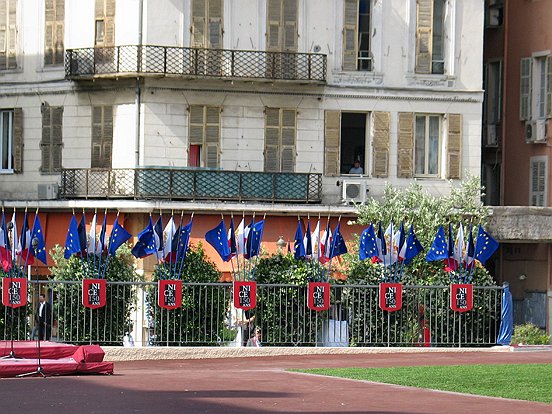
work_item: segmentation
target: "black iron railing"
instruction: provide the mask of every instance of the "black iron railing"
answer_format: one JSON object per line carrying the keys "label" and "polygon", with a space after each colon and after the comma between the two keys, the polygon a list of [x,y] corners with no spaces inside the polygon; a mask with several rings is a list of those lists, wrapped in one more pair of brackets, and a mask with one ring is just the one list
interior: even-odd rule
{"label": "black iron railing", "polygon": [[315,203],[321,202],[322,182],[321,174],[305,173],[275,173],[193,169],[158,168],[118,169],[62,169],[60,196],[67,199],[76,198],[131,198],[138,199],[161,198],[173,200],[220,200]]}
{"label": "black iron railing", "polygon": [[284,80],[322,83],[326,81],[327,60],[326,55],[315,53],[297,53],[212,49],[191,48],[167,46],[136,45],[95,48],[69,49],[65,51],[65,76],[70,79],[90,78],[99,75],[121,75],[128,74],[151,75],[166,75],[246,79],[261,79]]}

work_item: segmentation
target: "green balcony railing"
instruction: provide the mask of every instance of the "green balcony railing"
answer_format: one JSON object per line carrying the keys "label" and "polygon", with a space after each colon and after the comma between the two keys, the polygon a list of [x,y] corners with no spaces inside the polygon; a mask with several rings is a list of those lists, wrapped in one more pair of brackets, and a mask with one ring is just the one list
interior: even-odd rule
{"label": "green balcony railing", "polygon": [[136,75],[143,76],[184,76],[210,78],[285,80],[313,83],[326,83],[327,55],[316,53],[302,53],[215,49],[144,45],[126,45],[121,46],[94,48],[68,49],[65,53],[65,72],[68,79],[86,79],[101,75],[106,76]]}
{"label": "green balcony railing", "polygon": [[234,171],[199,169],[181,169],[157,167],[145,167],[133,169],[62,169],[60,195],[64,199],[81,198],[128,198],[141,199],[160,198],[172,200],[218,200],[317,203],[321,202],[322,180],[321,174],[305,173],[275,173]]}

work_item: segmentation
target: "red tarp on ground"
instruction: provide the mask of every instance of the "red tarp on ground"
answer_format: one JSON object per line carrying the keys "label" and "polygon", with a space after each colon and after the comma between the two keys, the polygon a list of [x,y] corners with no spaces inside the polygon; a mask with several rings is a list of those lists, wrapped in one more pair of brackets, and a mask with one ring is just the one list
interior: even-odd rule
{"label": "red tarp on ground", "polygon": [[[97,374],[113,374],[113,362],[103,362],[104,352],[98,345],[91,345],[77,346],[62,344],[51,342],[41,342],[41,359],[40,364],[45,375]],[[36,341],[14,341],[14,352],[17,358],[10,358],[0,359],[0,378],[14,377],[18,375],[36,371],[38,366]],[[4,343],[0,344],[0,355],[9,355],[10,351],[10,345],[7,341],[8,348],[4,349]]]}

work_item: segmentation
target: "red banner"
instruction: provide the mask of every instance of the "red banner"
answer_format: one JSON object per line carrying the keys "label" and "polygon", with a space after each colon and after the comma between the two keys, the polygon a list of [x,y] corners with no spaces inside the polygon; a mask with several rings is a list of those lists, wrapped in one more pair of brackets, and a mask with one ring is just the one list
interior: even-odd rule
{"label": "red banner", "polygon": [[252,281],[234,281],[233,286],[233,293],[234,307],[240,309],[248,310],[256,307],[256,282]]}
{"label": "red banner", "polygon": [[4,277],[2,283],[2,301],[3,305],[7,307],[16,308],[24,306],[27,304],[27,278],[16,278]]}
{"label": "red banner", "polygon": [[95,309],[100,308],[105,306],[106,302],[106,279],[83,279],[82,288],[82,302],[83,306],[91,309]]}
{"label": "red banner", "polygon": [[391,312],[397,311],[402,308],[402,283],[379,283],[379,307],[383,310]]}
{"label": "red banner", "polygon": [[308,300],[307,304],[310,309],[316,311],[321,311],[329,309],[330,305],[330,284],[327,282],[308,282]]}
{"label": "red banner", "polygon": [[470,311],[473,307],[473,286],[470,284],[451,284],[450,291],[450,306],[452,310],[459,312],[463,312]]}
{"label": "red banner", "polygon": [[159,280],[158,285],[158,304],[161,308],[170,309],[176,309],[181,307],[182,303],[182,280]]}

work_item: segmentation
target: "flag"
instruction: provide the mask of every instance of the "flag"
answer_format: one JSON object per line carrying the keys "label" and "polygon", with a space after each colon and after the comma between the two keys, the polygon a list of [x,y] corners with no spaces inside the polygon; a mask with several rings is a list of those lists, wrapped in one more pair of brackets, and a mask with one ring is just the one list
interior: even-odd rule
{"label": "flag", "polygon": [[132,249],[131,252],[135,257],[140,258],[146,257],[156,252],[155,237],[152,220],[150,216],[148,225],[138,234],[138,239],[135,245]]}
{"label": "flag", "polygon": [[187,224],[178,231],[178,237],[176,238],[177,242],[176,249],[176,262],[181,260],[185,260],[187,252],[189,245],[189,241],[190,235],[192,228],[192,220],[191,218],[188,224]]}
{"label": "flag", "polygon": [[457,262],[459,266],[463,261],[464,257],[464,236],[463,225],[460,223],[458,230],[454,248],[454,258],[456,262]]}
{"label": "flag", "polygon": [[31,232],[31,254],[39,260],[44,264],[47,265],[47,259],[46,248],[43,231],[39,217],[37,212],[34,219],[33,228]]}
{"label": "flag", "polygon": [[433,261],[445,259],[448,259],[448,248],[445,236],[445,232],[443,227],[439,225],[438,231],[432,244],[426,256],[426,261]]}
{"label": "flag", "polygon": [[406,234],[404,228],[404,224],[402,221],[399,230],[399,237],[397,247],[398,247],[398,251],[399,253],[402,249],[406,240]]}
{"label": "flag", "polygon": [[223,261],[228,261],[231,257],[226,228],[225,222],[223,218],[220,223],[213,229],[208,231],[205,235],[205,239],[217,252]]}
{"label": "flag", "polygon": [[294,247],[293,249],[294,253],[294,257],[297,261],[298,260],[305,258],[305,247],[303,241],[302,224],[300,218],[297,223],[297,227],[296,232],[294,238]]}
{"label": "flag", "polygon": [[396,247],[394,242],[394,238],[395,234],[393,230],[393,223],[391,222],[383,235],[383,239],[382,242],[385,246],[386,252],[383,256],[383,262],[384,266],[389,266],[397,261],[397,252],[395,251]]}
{"label": "flag", "polygon": [[87,252],[90,254],[95,254],[95,253],[97,249],[97,238],[96,231],[97,215],[95,212],[94,215],[90,225],[90,230],[88,235],[87,244]]}
{"label": "flag", "polygon": [[2,268],[6,273],[10,271],[12,267],[12,262],[10,252],[10,246],[4,211],[2,213],[2,221],[0,231],[0,259],[2,263]]}
{"label": "flag", "polygon": [[30,265],[34,264],[34,260],[32,254],[30,254],[31,242],[31,232],[28,224],[27,213],[25,212],[20,238],[20,244],[19,242],[20,249],[20,253],[19,251],[20,258],[26,265]]}
{"label": "flag", "polygon": [[320,240],[320,255],[319,260],[321,263],[325,263],[329,261],[330,252],[330,248],[332,241],[332,234],[331,229],[329,225],[329,220],[327,226]]}
{"label": "flag", "polygon": [[103,253],[108,243],[108,239],[106,234],[106,230],[107,214],[104,214],[104,218],[100,232],[99,240],[96,246],[95,254],[99,256],[101,256]]}
{"label": "flag", "polygon": [[163,230],[162,217],[160,216],[153,228],[154,232],[154,239],[156,251],[155,250],[156,257],[158,261],[162,259],[163,259],[164,242],[163,237]]}
{"label": "flag", "polygon": [[254,256],[249,255],[251,254],[251,241],[250,234],[255,223],[253,217],[251,221],[245,228],[244,231],[244,258],[248,259]]}
{"label": "flag", "polygon": [[418,240],[414,232],[413,224],[411,225],[409,231],[408,236],[405,242],[402,247],[400,257],[402,257],[404,265],[408,265],[411,262],[413,258],[419,254],[424,248]]}
{"label": "flag", "polygon": [[468,243],[466,254],[465,263],[465,267],[466,269],[470,269],[473,267],[474,263],[475,248],[473,240],[472,228],[470,224],[470,227],[467,245]]}
{"label": "flag", "polygon": [[229,249],[230,254],[228,260],[229,260],[237,255],[237,246],[236,239],[235,226],[233,217],[232,215],[230,226],[228,230],[227,236]]}
{"label": "flag", "polygon": [[475,253],[474,258],[479,261],[483,264],[489,259],[498,248],[499,244],[497,240],[496,240],[485,231],[480,224],[478,232],[478,235],[475,246]]}
{"label": "flag", "polygon": [[384,259],[387,255],[387,245],[385,239],[384,233],[382,227],[381,221],[380,221],[378,226],[378,230],[377,234],[376,241],[378,248],[378,258],[381,263]]}
{"label": "flag", "polygon": [[164,238],[165,240],[164,245],[163,256],[165,260],[169,261],[169,257],[173,251],[173,240],[176,233],[176,228],[173,217],[172,215],[164,229]]}
{"label": "flag", "polygon": [[260,220],[262,221],[257,222],[252,225],[251,230],[248,236],[248,244],[250,244],[249,254],[251,259],[252,258],[259,255],[264,229],[265,220]]}
{"label": "flag", "polygon": [[347,253],[347,248],[344,240],[340,232],[340,224],[339,222],[334,232],[333,239],[331,243],[330,254],[330,259],[341,255]]}
{"label": "flag", "polygon": [[9,225],[9,232],[12,243],[11,248],[11,255],[12,261],[15,261],[17,253],[21,250],[21,246],[19,244],[19,240],[17,230],[16,218],[16,214],[15,209]]}
{"label": "flag", "polygon": [[80,222],[78,226],[78,234],[79,242],[81,249],[81,254],[85,255],[86,253],[87,255],[87,241],[86,224],[86,220],[84,210],[80,221]]}
{"label": "flag", "polygon": [[291,246],[289,240],[287,243],[287,253],[290,254],[291,252]]}
{"label": "flag", "polygon": [[113,256],[115,255],[117,249],[124,243],[132,237],[132,235],[118,223],[118,216],[117,216],[110,235],[109,240],[108,251],[108,255]]}
{"label": "flag", "polygon": [[76,218],[74,213],[70,222],[66,238],[64,255],[65,259],[69,259],[73,254],[81,253],[81,248],[78,235],[78,226]]}
{"label": "flag", "polygon": [[243,255],[245,251],[245,225],[243,217],[240,223],[237,228],[237,254],[239,255]]}
{"label": "flag", "polygon": [[305,256],[309,257],[312,256],[313,250],[310,225],[310,220],[308,220],[307,223],[307,227],[303,240],[303,242],[305,250]]}
{"label": "flag", "polygon": [[378,247],[376,242],[376,238],[375,231],[373,224],[369,224],[371,225],[363,231],[360,238],[359,251],[359,256],[360,260],[364,260],[368,258],[378,257]]}
{"label": "flag", "polygon": [[317,224],[314,231],[312,232],[311,237],[312,251],[313,249],[312,256],[315,258],[319,258],[320,254],[320,220],[318,220]]}

